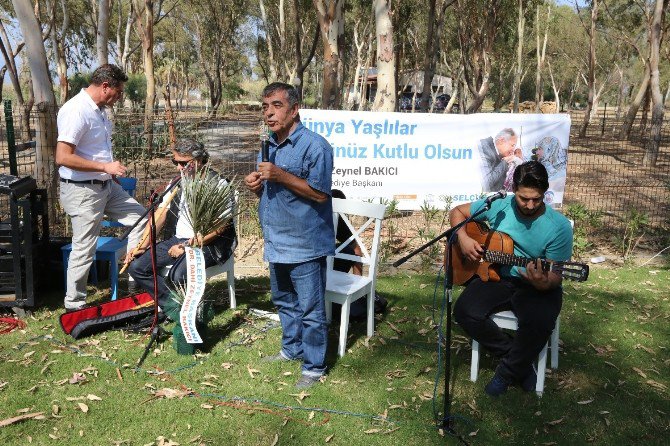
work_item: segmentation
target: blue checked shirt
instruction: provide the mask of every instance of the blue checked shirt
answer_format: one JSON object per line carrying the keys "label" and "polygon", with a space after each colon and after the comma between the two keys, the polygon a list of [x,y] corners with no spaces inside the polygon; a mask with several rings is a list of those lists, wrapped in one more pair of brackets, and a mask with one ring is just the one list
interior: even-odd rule
{"label": "blue checked shirt", "polygon": [[[322,204],[299,196],[279,183],[265,181],[259,205],[259,217],[264,236],[265,246],[264,260],[273,263],[299,263],[334,254],[335,242],[332,205],[330,198]],[[331,195],[331,182],[333,166],[333,150],[329,143],[321,136],[309,130],[299,123],[296,129],[279,145],[275,134],[269,140],[269,160],[278,167],[306,181],[315,190]],[[260,153],[257,162],[262,162]]]}

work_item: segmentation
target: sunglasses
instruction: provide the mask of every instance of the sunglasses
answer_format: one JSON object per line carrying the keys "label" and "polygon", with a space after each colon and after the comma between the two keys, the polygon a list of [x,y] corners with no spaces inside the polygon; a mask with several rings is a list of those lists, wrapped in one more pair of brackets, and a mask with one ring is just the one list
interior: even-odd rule
{"label": "sunglasses", "polygon": [[175,166],[180,165],[178,166],[184,167],[188,166],[193,160],[194,159],[184,161],[180,161],[176,160],[173,158],[171,161]]}

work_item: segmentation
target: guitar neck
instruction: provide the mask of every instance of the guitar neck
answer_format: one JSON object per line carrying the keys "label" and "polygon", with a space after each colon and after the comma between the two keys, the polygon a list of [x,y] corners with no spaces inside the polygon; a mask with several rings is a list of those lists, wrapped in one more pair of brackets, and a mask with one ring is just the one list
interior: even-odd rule
{"label": "guitar neck", "polygon": [[[535,261],[535,259],[531,259],[497,251],[491,251],[487,250],[485,253],[484,258],[487,262],[492,263],[511,266],[526,267],[527,264],[532,261]],[[541,260],[543,269],[548,269],[548,265],[545,260]]]}

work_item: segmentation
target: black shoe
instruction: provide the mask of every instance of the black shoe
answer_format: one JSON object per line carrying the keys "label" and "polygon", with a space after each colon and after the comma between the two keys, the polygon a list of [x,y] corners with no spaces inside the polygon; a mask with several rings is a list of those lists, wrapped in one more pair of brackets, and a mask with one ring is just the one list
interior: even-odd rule
{"label": "black shoe", "polygon": [[485,392],[489,395],[493,397],[497,397],[501,395],[506,392],[510,384],[511,383],[504,378],[496,371],[495,375],[489,383],[485,387]]}

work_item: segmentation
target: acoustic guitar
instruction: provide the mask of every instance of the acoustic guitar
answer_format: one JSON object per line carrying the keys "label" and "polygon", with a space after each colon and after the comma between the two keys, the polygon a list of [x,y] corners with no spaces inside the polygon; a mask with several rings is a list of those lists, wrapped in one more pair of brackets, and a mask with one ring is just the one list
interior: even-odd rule
{"label": "acoustic guitar", "polygon": [[[498,265],[507,265],[525,267],[529,262],[537,260],[514,255],[512,238],[504,233],[491,230],[483,224],[478,222],[469,222],[465,227],[467,234],[485,248],[481,261],[472,261],[466,258],[460,250],[458,243],[453,243],[451,255],[453,270],[453,282],[458,285],[464,284],[475,275],[479,276],[482,281],[499,281],[500,277],[498,269]],[[582,282],[587,280],[589,273],[589,265],[573,262],[559,262],[540,259],[543,271],[552,271],[566,279]]]}

